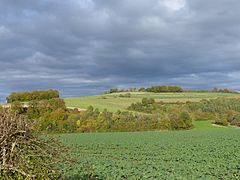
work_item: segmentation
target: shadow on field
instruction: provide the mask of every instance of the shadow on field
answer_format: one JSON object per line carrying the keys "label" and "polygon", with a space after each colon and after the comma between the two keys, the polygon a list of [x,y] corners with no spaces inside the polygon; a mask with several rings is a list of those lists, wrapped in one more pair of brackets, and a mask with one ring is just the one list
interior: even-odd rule
{"label": "shadow on field", "polygon": [[91,175],[93,174],[88,175],[88,174],[83,175],[79,174],[80,175],[75,174],[77,175],[72,175],[65,178],[67,180],[103,180],[105,179],[97,175]]}

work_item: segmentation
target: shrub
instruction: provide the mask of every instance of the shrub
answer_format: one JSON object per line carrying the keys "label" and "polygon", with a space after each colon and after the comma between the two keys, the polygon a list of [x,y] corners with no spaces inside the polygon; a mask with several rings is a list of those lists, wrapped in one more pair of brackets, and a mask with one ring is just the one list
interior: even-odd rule
{"label": "shrub", "polygon": [[62,148],[62,146],[59,142],[52,138],[48,137],[41,137],[36,134],[33,130],[33,123],[27,119],[23,116],[11,113],[10,110],[0,110],[0,129],[1,127],[0,136],[0,179],[56,179],[60,178],[62,173],[59,165],[67,159],[64,156],[65,148]]}
{"label": "shrub", "polygon": [[230,124],[235,126],[239,126],[240,128],[240,114],[236,114],[233,119],[231,123]]}
{"label": "shrub", "polygon": [[188,128],[186,129],[193,127],[192,120],[191,116],[190,116],[189,112],[185,111],[181,111],[180,114],[180,119],[183,120],[184,124],[185,124],[184,128]]}
{"label": "shrub", "polygon": [[127,93],[125,94],[120,94],[119,97],[128,98],[132,97],[131,96],[131,93]]}
{"label": "shrub", "polygon": [[215,120],[215,124],[221,125],[224,126],[228,126],[228,123],[227,118],[225,114],[216,114]]}
{"label": "shrub", "polygon": [[181,118],[179,113],[177,112],[173,112],[175,111],[168,113],[168,116],[170,120],[171,124],[171,129],[177,130],[181,129],[185,129],[186,127],[186,126],[183,119]]}
{"label": "shrub", "polygon": [[152,98],[143,98],[142,101],[143,106],[144,105],[148,105],[156,103],[154,102],[156,101]]}
{"label": "shrub", "polygon": [[162,117],[160,121],[160,129],[165,130],[170,130],[171,128],[171,121],[169,117],[165,114],[163,115],[162,116]]}

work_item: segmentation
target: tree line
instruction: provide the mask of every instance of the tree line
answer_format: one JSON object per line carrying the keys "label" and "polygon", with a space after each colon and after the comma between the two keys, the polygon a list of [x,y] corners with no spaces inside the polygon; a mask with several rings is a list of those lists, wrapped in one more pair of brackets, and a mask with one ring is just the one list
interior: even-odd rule
{"label": "tree line", "polygon": [[174,103],[171,103],[155,102],[154,99],[142,98],[142,102],[132,103],[128,108],[128,110],[151,114],[158,113],[168,113],[174,111],[181,112],[185,111],[189,113],[190,117],[194,120],[212,120],[217,124],[226,126],[229,125],[239,126],[240,128],[240,99],[238,98],[220,98],[208,100],[204,99],[199,102]]}
{"label": "tree line", "polygon": [[46,100],[54,98],[59,98],[59,92],[56,90],[51,89],[47,90],[36,90],[29,92],[14,92],[9,95],[6,99],[7,101],[7,103],[20,102],[27,102],[35,100]]}
{"label": "tree line", "polygon": [[126,111],[109,112],[106,108],[102,113],[98,109],[94,109],[91,105],[86,111],[79,112],[77,109],[71,110],[72,109],[67,109],[63,100],[58,98],[48,100],[34,101],[29,102],[29,108],[23,108],[19,102],[13,103],[11,110],[19,114],[27,116],[30,119],[37,122],[37,126],[35,128],[36,131],[51,132],[49,133],[62,132],[109,132],[132,131],[161,130],[174,130],[189,129],[193,127],[191,118],[188,112],[184,111],[179,112],[177,111],[165,113],[158,113],[148,114]]}
{"label": "tree line", "polygon": [[119,93],[124,92],[151,92],[155,93],[170,92],[210,92],[227,93],[239,93],[236,91],[232,90],[228,88],[218,88],[216,87],[211,90],[186,90],[179,86],[154,86],[150,87],[146,87],[148,88],[143,87],[139,88],[133,88],[123,89],[113,88],[105,92],[105,94]]}
{"label": "tree line", "polygon": [[170,103],[156,102],[151,98],[143,98],[141,102],[134,103],[128,107],[128,111],[110,112],[106,109],[102,112],[90,106],[86,111],[80,112],[76,109],[72,110],[67,108],[63,99],[57,98],[50,98],[52,99],[34,100],[28,102],[28,108],[23,107],[20,101],[12,102],[11,110],[18,114],[23,115],[32,120],[37,122],[38,125],[34,128],[38,131],[55,132],[104,132],[127,131],[165,130],[170,130],[189,129],[193,127],[192,122],[194,120],[210,120],[214,119],[216,124],[228,125],[228,124],[240,126],[240,99],[221,98],[210,100],[203,100],[199,102],[193,102],[169,104]]}
{"label": "tree line", "polygon": [[[191,118],[188,114],[188,112],[173,112],[148,114],[126,111],[110,112],[106,109],[102,112],[90,106],[86,111],[80,112],[76,109],[72,110],[67,108],[63,99],[56,97],[60,93],[50,90],[46,91],[38,91],[18,93],[13,93],[8,97],[12,97],[16,94],[15,98],[11,98],[11,111],[20,115],[24,115],[29,119],[36,122],[37,126],[35,128],[36,131],[56,132],[104,132],[127,131],[163,130],[169,130],[188,129],[192,128],[192,122]],[[147,104],[152,104],[155,102],[146,98],[143,102]],[[24,102],[28,101],[28,107],[23,107],[22,101]],[[36,97],[37,92],[40,97]],[[42,94],[48,94],[47,96],[43,96]]]}
{"label": "tree line", "polygon": [[178,86],[154,86],[146,88],[142,87],[140,88],[135,88],[123,89],[113,88],[105,92],[105,94],[108,94],[122,92],[156,92],[154,93],[163,92],[182,92],[184,91],[182,87]]}
{"label": "tree line", "polygon": [[238,92],[228,88],[219,88],[215,87],[211,90],[184,90],[184,92],[201,92],[199,93],[203,92],[202,93],[206,92],[210,92],[223,93],[238,93]]}
{"label": "tree line", "polygon": [[189,112],[184,111],[180,112],[162,113],[149,114],[135,113],[127,111],[118,111],[115,113],[109,112],[105,109],[103,112],[99,112],[98,109],[94,109],[93,107],[89,107],[86,112],[81,112],[79,119],[77,121],[77,130],[81,132],[109,132],[128,131],[132,131],[167,130],[173,130],[190,129],[193,127],[191,118],[188,113]]}

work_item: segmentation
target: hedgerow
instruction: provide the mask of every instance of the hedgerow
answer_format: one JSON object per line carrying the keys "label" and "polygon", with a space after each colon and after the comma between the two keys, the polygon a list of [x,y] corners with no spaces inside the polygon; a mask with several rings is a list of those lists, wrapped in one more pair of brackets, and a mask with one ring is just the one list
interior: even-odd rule
{"label": "hedgerow", "polygon": [[10,111],[10,110],[1,109],[0,112],[0,173],[0,179],[17,179],[21,180],[26,179],[58,179],[62,177],[61,164],[66,162],[65,154],[67,149],[60,144],[57,140],[48,136],[41,136],[34,131],[34,123],[26,118],[25,116],[19,115]]}

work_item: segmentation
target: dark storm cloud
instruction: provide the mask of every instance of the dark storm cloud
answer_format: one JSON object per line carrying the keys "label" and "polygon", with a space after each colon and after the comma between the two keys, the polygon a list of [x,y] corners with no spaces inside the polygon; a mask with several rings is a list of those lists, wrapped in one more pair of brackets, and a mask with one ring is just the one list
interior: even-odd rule
{"label": "dark storm cloud", "polygon": [[209,1],[193,0],[124,0],[120,1],[104,0],[71,0],[67,1],[51,0],[42,0],[38,1],[28,0],[21,1],[9,0],[0,0],[0,98],[12,91],[53,88],[60,89],[64,96],[95,94],[112,87],[147,86],[157,84],[171,84],[182,85],[187,88],[211,88],[215,86],[239,89],[240,71],[240,12],[238,8],[240,4],[237,0],[213,0]]}

